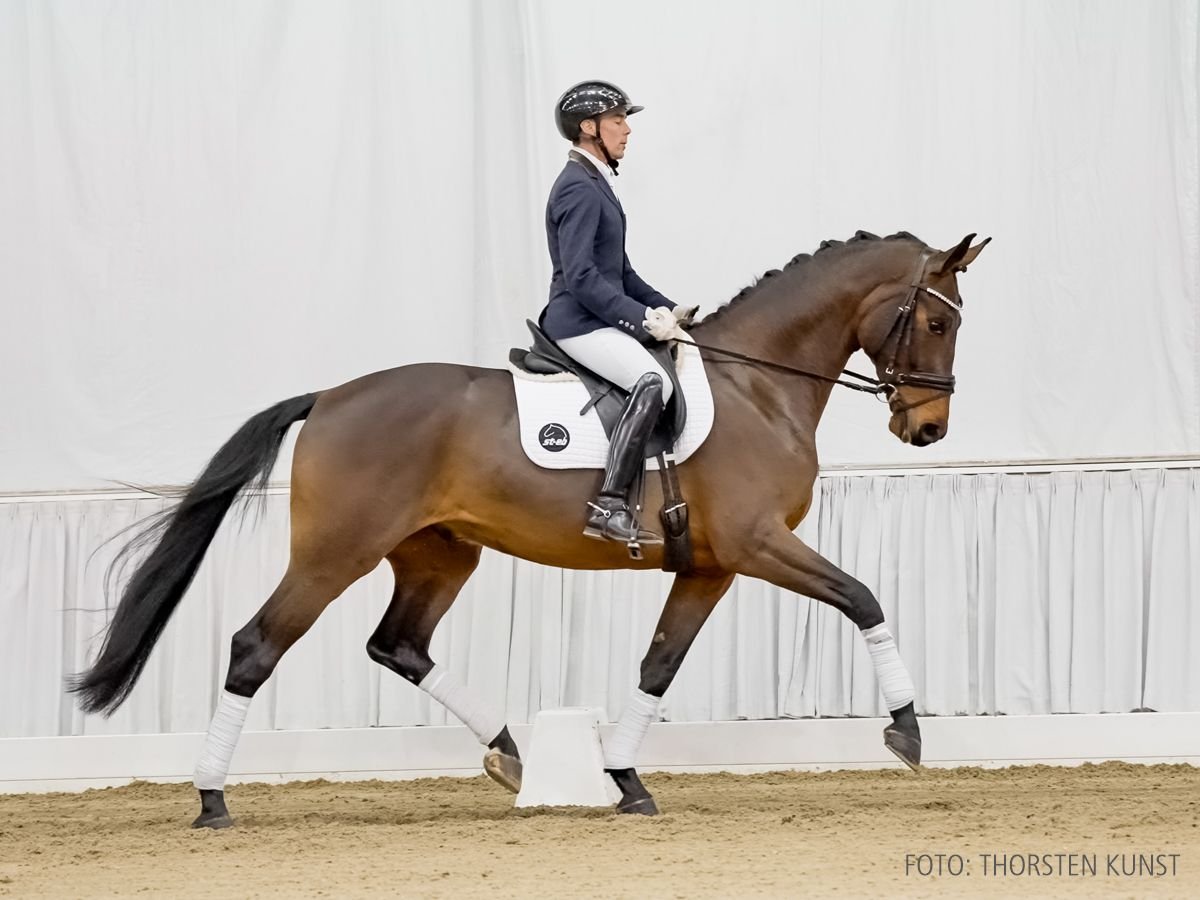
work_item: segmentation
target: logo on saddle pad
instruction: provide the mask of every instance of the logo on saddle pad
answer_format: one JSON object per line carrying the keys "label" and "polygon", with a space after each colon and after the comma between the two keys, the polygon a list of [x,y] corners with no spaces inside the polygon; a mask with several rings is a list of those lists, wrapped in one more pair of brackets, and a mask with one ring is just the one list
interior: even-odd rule
{"label": "logo on saddle pad", "polygon": [[538,440],[541,447],[550,452],[559,452],[565,449],[570,443],[570,434],[563,425],[556,423],[548,423],[539,431]]}

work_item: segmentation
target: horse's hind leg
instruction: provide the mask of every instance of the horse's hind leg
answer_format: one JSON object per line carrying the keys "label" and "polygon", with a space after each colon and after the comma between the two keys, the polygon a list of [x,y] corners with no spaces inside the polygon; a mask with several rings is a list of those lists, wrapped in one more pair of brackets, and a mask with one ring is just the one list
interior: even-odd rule
{"label": "horse's hind leg", "polygon": [[310,628],[324,609],[350,585],[370,569],[365,564],[351,570],[347,566],[338,572],[327,566],[301,566],[294,558],[277,589],[251,620],[232,637],[230,661],[225,686],[209,728],[204,749],[196,768],[194,782],[200,794],[202,810],[192,827],[222,828],[233,824],[224,800],[224,786],[233,752],[242,729],[251,698],[272,673],[285,652]]}
{"label": "horse's hind leg", "polygon": [[514,793],[520,790],[522,769],[517,748],[509,733],[502,711],[489,708],[450,672],[434,662],[428,652],[434,630],[479,562],[480,546],[461,540],[435,526],[412,535],[387,556],[396,576],[393,599],[366,647],[369,657],[427,692],[469,727],[487,750],[483,766],[488,775]]}

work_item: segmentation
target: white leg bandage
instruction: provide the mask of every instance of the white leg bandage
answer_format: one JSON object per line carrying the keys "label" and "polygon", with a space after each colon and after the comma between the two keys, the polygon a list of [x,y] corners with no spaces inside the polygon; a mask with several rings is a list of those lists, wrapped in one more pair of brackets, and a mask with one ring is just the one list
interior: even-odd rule
{"label": "white leg bandage", "polygon": [[195,769],[194,784],[198,789],[223,790],[234,750],[242,730],[251,699],[223,691],[209,728],[204,749]]}
{"label": "white leg bandage", "polygon": [[900,657],[894,640],[886,624],[886,622],[862,632],[876,672],[878,682],[889,711],[894,711],[903,707],[915,699],[915,689],[910,674]]}
{"label": "white leg bandage", "polygon": [[612,769],[634,768],[638,751],[650,723],[658,718],[658,711],[661,700],[640,690],[636,690],[621,715],[612,737],[605,745],[605,767]]}
{"label": "white leg bandage", "polygon": [[480,742],[485,745],[497,737],[506,724],[504,717],[500,712],[490,709],[451,673],[436,663],[418,685],[472,730]]}

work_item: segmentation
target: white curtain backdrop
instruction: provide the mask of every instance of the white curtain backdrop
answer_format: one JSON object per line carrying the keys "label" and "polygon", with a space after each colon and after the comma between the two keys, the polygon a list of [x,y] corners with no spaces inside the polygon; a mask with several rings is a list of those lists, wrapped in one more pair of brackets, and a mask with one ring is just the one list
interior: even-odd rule
{"label": "white curtain backdrop", "polygon": [[[542,218],[545,196],[566,155],[550,114],[560,91],[583,77],[610,77],[643,103],[620,176],[634,265],[669,297],[710,310],[762,273],[829,238],[907,230],[942,248],[973,231],[996,239],[960,283],[967,303],[949,438],[919,451],[889,436],[881,407],[857,395],[835,395],[818,435],[824,465],[1200,456],[1200,0],[1130,3],[1087,0],[789,0],[572,3],[531,0],[419,0],[343,3],[271,0],[0,0],[0,495],[0,706],[0,736],[202,730],[223,677],[229,637],[273,589],[286,553],[286,497],[272,494],[257,526],[223,529],[131,702],[111,720],[82,719],[61,691],[61,675],[83,666],[89,639],[102,625],[103,542],[160,501],[81,496],[19,503],[18,495],[188,482],[244,419],[273,402],[382,368],[430,359],[499,366],[544,302],[549,275]],[[916,677],[922,709],[937,714],[1199,709],[1197,473],[1179,469],[1026,475],[826,476],[807,537],[878,592]],[[437,636],[436,655],[522,722],[541,706],[597,702],[614,715],[627,694],[669,583],[666,575],[560,573],[489,554]],[[702,633],[666,703],[672,720],[881,712],[861,642],[832,612],[757,582],[739,582]],[[443,722],[442,709],[366,660],[363,648],[391,589],[379,571],[347,593],[289,655],[250,712],[251,729]]]}
{"label": "white curtain backdrop", "polygon": [[711,310],[763,272],[828,239],[906,229],[943,248],[973,230],[996,239],[961,282],[968,306],[956,364],[960,386],[948,440],[919,451],[888,436],[880,409],[861,396],[836,397],[819,436],[824,463],[1200,455],[1200,152],[1197,59],[1200,0],[1133,3],[1084,0],[756,0],[748,3],[616,0],[605,5],[521,0],[329,3],[268,0],[48,2],[0,0],[0,292],[5,340],[0,372],[0,493],[186,482],[245,418],[273,402],[393,365],[438,359],[499,366],[544,302],[549,278],[543,202],[566,154],[550,115],[560,91],[579,78],[609,76],[642,102],[620,178],[632,261],[667,296]]}
{"label": "white curtain backdrop", "polygon": [[[1200,710],[1200,617],[1194,600],[1200,587],[1200,468],[1016,475],[839,476],[821,478],[819,504],[801,535],[877,593],[917,685],[918,712],[941,715]],[[0,684],[8,685],[0,712],[0,736],[203,731],[224,678],[230,637],[265,599],[284,568],[287,542],[286,497],[274,494],[257,524],[223,528],[129,702],[109,720],[81,716],[62,689],[62,676],[83,667],[89,640],[106,622],[100,582],[113,545],[91,556],[100,542],[162,501],[34,502],[0,504],[4,558],[29,558],[28,578],[4,581],[5,628],[0,633]],[[581,573],[544,568],[489,552],[435,636],[433,654],[517,722],[529,721],[538,708],[597,704],[615,719],[633,687],[671,578],[663,573]],[[834,610],[756,581],[740,579],[701,633],[666,698],[664,716],[671,721],[885,714],[868,656],[854,629]],[[390,575],[384,567],[348,591],[288,654],[251,707],[248,728],[279,729],[444,723],[447,714],[420,691],[368,660],[363,649],[390,596]]]}

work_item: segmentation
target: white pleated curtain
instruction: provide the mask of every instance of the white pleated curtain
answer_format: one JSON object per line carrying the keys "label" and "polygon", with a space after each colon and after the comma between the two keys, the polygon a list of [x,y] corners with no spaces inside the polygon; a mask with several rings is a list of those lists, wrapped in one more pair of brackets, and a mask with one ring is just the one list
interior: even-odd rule
{"label": "white pleated curtain", "polygon": [[[1200,1],[975,0],[607,2],[602,23],[593,4],[520,0],[399,0],[387,3],[8,0],[0,4],[0,328],[0,385],[22,387],[0,392],[0,492],[107,490],[118,484],[186,484],[244,419],[282,399],[396,365],[431,360],[501,367],[545,302],[550,277],[543,204],[567,154],[551,120],[554,100],[574,80],[607,75],[642,103],[619,174],[632,263],[666,297],[710,311],[763,273],[829,238],[907,230],[942,248],[975,231],[995,239],[960,283],[967,304],[955,365],[960,385],[949,439],[919,450],[896,442],[858,396],[834,396],[819,435],[822,463],[908,466],[944,462],[1200,455],[1200,108],[1197,57]],[[1125,377],[1098,381],[1115,364]]]}
{"label": "white pleated curtain", "polygon": [[[1200,643],[1200,469],[1162,469],[1102,472],[822,477],[817,508],[800,533],[877,594],[915,679],[920,713],[941,715],[1200,710],[1200,664],[1191,650]],[[29,558],[28,579],[3,581],[0,680],[10,686],[0,717],[0,736],[203,731],[224,677],[230,638],[269,594],[287,561],[287,497],[272,495],[260,520],[223,528],[128,703],[110,719],[81,716],[61,687],[64,674],[80,669],[107,615],[99,605],[103,572],[114,545],[95,552],[102,540],[163,504],[158,500],[60,501],[0,505],[3,559]],[[541,708],[579,704],[604,706],[614,718],[637,681],[638,668],[671,581],[666,573],[592,573],[548,569],[488,552],[434,638],[433,655],[519,723]],[[664,714],[669,721],[884,714],[870,662],[855,630],[835,610],[754,580],[738,579],[696,641],[665,701]],[[252,705],[248,728],[284,729],[445,723],[448,715],[418,690],[367,659],[363,648],[390,598],[390,575],[385,566],[346,592],[288,654]]]}
{"label": "white pleated curtain", "polygon": [[[1200,471],[1162,469],[1103,472],[1070,471],[1027,475],[1015,474],[846,477],[821,479],[820,551],[876,591],[918,685],[919,707],[938,715],[1121,712],[1147,707],[1159,710],[1200,710],[1200,667],[1187,648],[1200,636],[1200,615],[1195,600],[1200,584]],[[780,708],[787,715],[860,715],[880,711],[870,664],[861,645],[831,611],[810,606],[793,673]]]}

